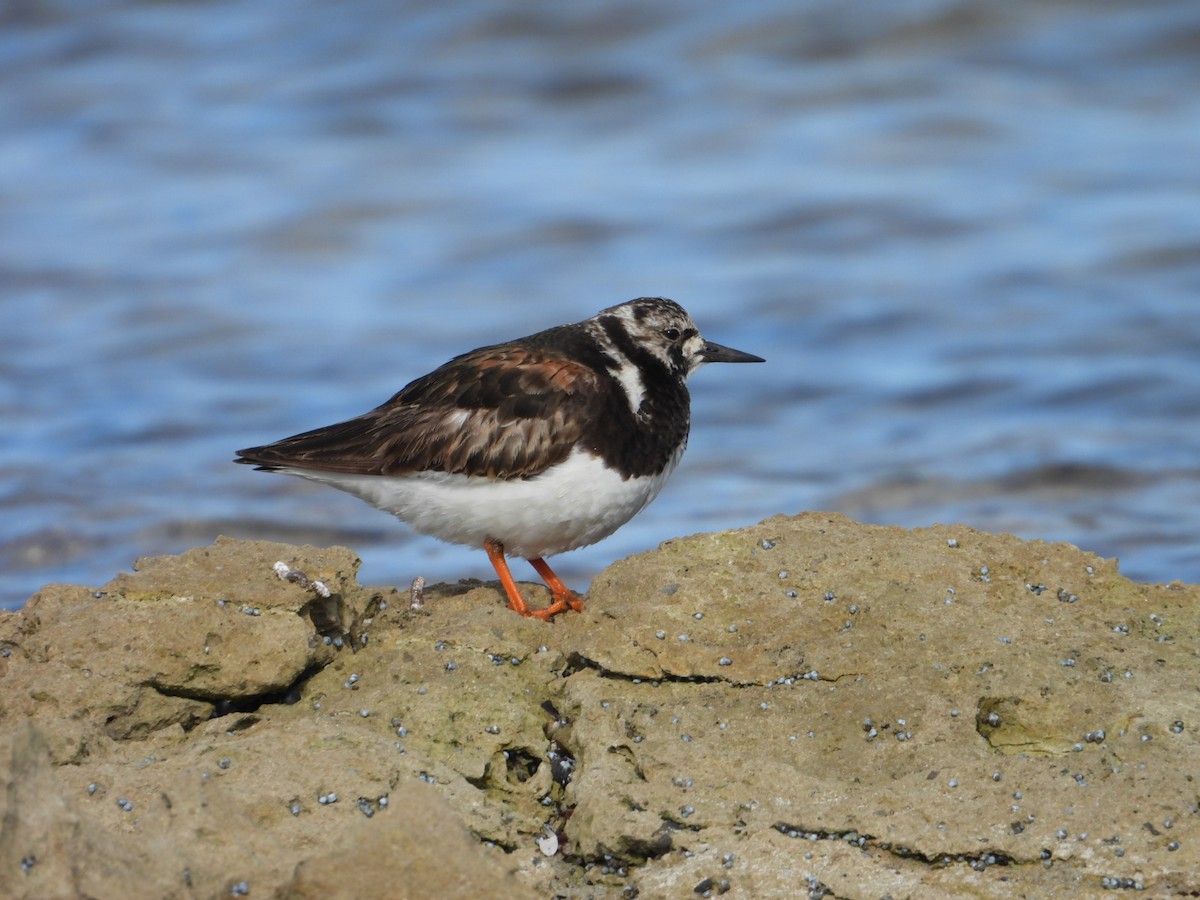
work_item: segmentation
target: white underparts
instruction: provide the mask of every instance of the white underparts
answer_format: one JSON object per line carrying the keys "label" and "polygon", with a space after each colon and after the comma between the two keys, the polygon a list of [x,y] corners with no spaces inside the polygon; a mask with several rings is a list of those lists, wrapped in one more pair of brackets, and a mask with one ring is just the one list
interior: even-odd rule
{"label": "white underparts", "polygon": [[595,456],[578,448],[562,463],[531,479],[491,480],[483,477],[430,472],[399,476],[357,475],[281,466],[277,471],[329,485],[350,493],[410,524],[415,531],[450,542],[479,547],[489,538],[500,541],[509,555],[528,559],[551,556],[595,543],[613,533],[658,495],[682,455],[682,446],[658,475],[624,479]]}

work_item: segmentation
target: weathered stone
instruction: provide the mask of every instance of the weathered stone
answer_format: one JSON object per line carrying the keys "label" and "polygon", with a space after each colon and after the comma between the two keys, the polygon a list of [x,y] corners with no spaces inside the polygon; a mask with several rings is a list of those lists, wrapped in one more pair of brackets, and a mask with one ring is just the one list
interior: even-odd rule
{"label": "weathered stone", "polygon": [[161,881],[140,876],[153,870],[154,850],[169,854],[172,849],[152,836],[141,842],[131,841],[126,834],[113,833],[81,811],[79,802],[65,792],[50,759],[49,748],[41,734],[31,726],[10,721],[0,733],[0,778],[4,790],[0,794],[0,896],[7,898],[150,897],[171,895]]}
{"label": "weathered stone", "polygon": [[388,813],[377,821],[364,819],[347,826],[340,845],[300,861],[291,880],[275,894],[281,900],[325,900],[332,897],[352,897],[361,900],[404,898],[491,898],[511,900],[540,896],[517,882],[500,849],[487,850],[470,834],[433,788],[417,783],[406,783],[392,795]]}
{"label": "weathered stone", "polygon": [[[358,559],[345,549],[321,550],[260,542],[237,542],[221,538],[212,548],[198,548],[178,556],[138,560],[135,573],[122,573],[97,592],[74,586],[51,585],[34,596],[12,622],[14,632],[5,666],[10,675],[2,703],[5,714],[35,720],[48,737],[56,762],[76,761],[87,755],[98,738],[139,738],[172,724],[190,728],[227,704],[246,704],[286,692],[306,674],[328,663],[338,652],[313,623],[313,609],[322,609],[316,620],[335,619],[340,640],[348,616],[327,610],[345,605],[341,593],[354,583]],[[312,579],[324,579],[332,595],[327,599],[298,583],[281,581],[271,564],[284,558],[303,559]]]}
{"label": "weathered stone", "polygon": [[[642,896],[834,894],[847,897],[1077,895],[1140,884],[1153,895],[1194,889],[1200,865],[1200,800],[1191,781],[1199,761],[1200,589],[1130,584],[1110,562],[1070,547],[941,526],[913,531],[857,525],[838,515],[779,516],[745,530],[681,539],[611,566],[593,582],[585,612],[547,624],[510,613],[494,586],[430,586],[423,611],[409,610],[406,596],[357,587],[350,551],[228,541],[140,565],[100,591],[48,587],[19,612],[0,616],[0,734],[8,736],[0,896],[105,895],[110,885],[148,886],[154,896],[217,897],[246,882],[253,894],[304,897],[343,888],[358,896],[418,896],[437,883],[468,894],[600,896],[634,886]],[[116,847],[103,864],[68,863],[62,841],[104,848]],[[271,570],[276,559],[329,586],[330,599]],[[30,723],[41,737],[14,739]]]}

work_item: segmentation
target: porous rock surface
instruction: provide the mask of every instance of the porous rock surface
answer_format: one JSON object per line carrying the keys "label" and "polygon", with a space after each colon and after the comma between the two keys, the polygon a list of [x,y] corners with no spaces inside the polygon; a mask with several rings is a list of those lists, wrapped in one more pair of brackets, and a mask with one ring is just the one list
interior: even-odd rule
{"label": "porous rock surface", "polygon": [[[427,587],[423,609],[411,610],[408,592],[359,587],[351,551],[226,540],[176,556],[143,560],[102,588],[50,585],[18,612],[0,614],[0,897],[683,897],[1111,896],[1112,890],[1193,896],[1200,885],[1200,588],[1132,584],[1108,561],[1073,548],[943,525],[914,531],[861,525],[836,515],[812,513],[679,540],[612,565],[592,583],[585,611],[547,624],[505,610],[494,584]],[[305,577],[279,578],[277,560]],[[546,591],[526,584],[526,595],[543,604]]]}

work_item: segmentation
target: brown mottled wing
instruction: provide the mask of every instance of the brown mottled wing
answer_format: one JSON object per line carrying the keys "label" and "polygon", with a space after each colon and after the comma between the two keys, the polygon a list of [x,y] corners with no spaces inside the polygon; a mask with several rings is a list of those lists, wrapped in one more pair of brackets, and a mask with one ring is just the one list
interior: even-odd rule
{"label": "brown mottled wing", "polygon": [[597,375],[585,366],[539,350],[501,345],[462,355],[407,386],[384,404],[357,418],[290,437],[272,444],[238,451],[239,461],[266,468],[293,467],[359,474],[398,475],[427,470],[502,478],[530,477],[567,458],[596,402]]}

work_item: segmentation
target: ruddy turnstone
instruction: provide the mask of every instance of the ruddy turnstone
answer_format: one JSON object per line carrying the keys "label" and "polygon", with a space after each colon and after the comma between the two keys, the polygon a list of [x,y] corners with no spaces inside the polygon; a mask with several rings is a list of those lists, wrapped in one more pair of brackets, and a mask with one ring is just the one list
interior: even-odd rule
{"label": "ruddy turnstone", "polygon": [[[416,532],[486,550],[512,608],[522,615],[547,619],[567,609],[582,610],[584,600],[561,583],[544,558],[595,543],[615,531],[656,497],[684,453],[690,426],[689,374],[709,362],[764,362],[762,358],[704,340],[684,308],[668,298],[640,298],[605,309],[590,319],[465,353],[409,384],[381,406],[357,418],[237,452],[237,462],[312,480],[349,492],[410,524]],[[530,609],[522,598],[505,559],[506,554],[526,558],[551,590],[553,601],[546,609]]]}

